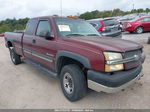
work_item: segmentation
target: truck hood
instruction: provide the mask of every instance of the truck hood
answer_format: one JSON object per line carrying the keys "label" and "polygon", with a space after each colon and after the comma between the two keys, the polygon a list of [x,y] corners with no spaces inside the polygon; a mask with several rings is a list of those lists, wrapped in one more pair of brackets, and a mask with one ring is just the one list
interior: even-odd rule
{"label": "truck hood", "polygon": [[114,38],[102,37],[98,37],[92,36],[94,37],[89,36],[91,37],[76,37],[64,38],[66,42],[67,41],[78,46],[80,46],[84,48],[88,47],[88,48],[90,47],[96,49],[98,49],[102,51],[109,51],[124,52],[128,51],[133,50],[139,49],[143,47],[141,44],[131,41],[127,40]]}

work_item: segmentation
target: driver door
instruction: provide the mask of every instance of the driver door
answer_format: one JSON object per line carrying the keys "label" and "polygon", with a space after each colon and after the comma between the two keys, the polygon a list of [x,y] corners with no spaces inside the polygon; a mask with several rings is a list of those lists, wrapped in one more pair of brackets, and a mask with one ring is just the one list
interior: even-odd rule
{"label": "driver door", "polygon": [[47,39],[44,37],[39,35],[42,35],[43,32],[46,31],[50,33],[50,34],[54,33],[52,31],[52,27],[50,23],[50,20],[46,19],[42,19],[41,21],[40,19],[37,27],[36,33],[34,37],[33,51],[32,54],[34,58],[35,61],[41,63],[39,64],[46,66],[44,67],[50,68],[53,72],[55,69],[55,64],[54,60],[55,62],[54,58],[56,53],[56,49],[55,44],[56,46],[56,42],[55,38],[51,39]]}

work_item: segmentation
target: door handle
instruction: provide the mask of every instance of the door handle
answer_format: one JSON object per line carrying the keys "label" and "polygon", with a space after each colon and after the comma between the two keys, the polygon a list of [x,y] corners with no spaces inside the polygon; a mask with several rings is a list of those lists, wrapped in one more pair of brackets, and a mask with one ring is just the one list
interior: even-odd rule
{"label": "door handle", "polygon": [[34,40],[33,38],[32,43],[34,43],[35,45],[36,41],[35,38]]}

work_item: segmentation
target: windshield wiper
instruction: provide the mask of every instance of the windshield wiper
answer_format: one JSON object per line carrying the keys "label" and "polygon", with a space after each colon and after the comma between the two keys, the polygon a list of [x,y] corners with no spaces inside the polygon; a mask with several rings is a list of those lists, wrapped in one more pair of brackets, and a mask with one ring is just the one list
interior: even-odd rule
{"label": "windshield wiper", "polygon": [[86,36],[99,36],[101,35],[95,34],[89,34]]}
{"label": "windshield wiper", "polygon": [[65,36],[86,36],[82,34],[77,34],[73,33],[72,34],[68,34]]}

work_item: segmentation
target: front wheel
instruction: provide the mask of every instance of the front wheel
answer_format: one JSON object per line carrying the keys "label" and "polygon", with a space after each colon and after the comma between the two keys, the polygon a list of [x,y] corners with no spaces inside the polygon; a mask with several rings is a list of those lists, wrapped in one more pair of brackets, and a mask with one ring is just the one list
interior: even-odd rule
{"label": "front wheel", "polygon": [[143,33],[143,29],[144,31],[143,27],[139,27],[136,29],[136,33],[139,34]]}
{"label": "front wheel", "polygon": [[60,75],[60,81],[62,90],[66,98],[70,101],[76,101],[82,98],[86,95],[87,89],[87,85],[86,78],[82,71],[77,65],[71,64],[72,65],[67,65],[63,67]]}
{"label": "front wheel", "polygon": [[21,63],[21,59],[19,55],[17,54],[16,53],[14,49],[15,48],[10,48],[9,51],[10,49],[10,53],[11,61],[16,65],[17,65]]}

